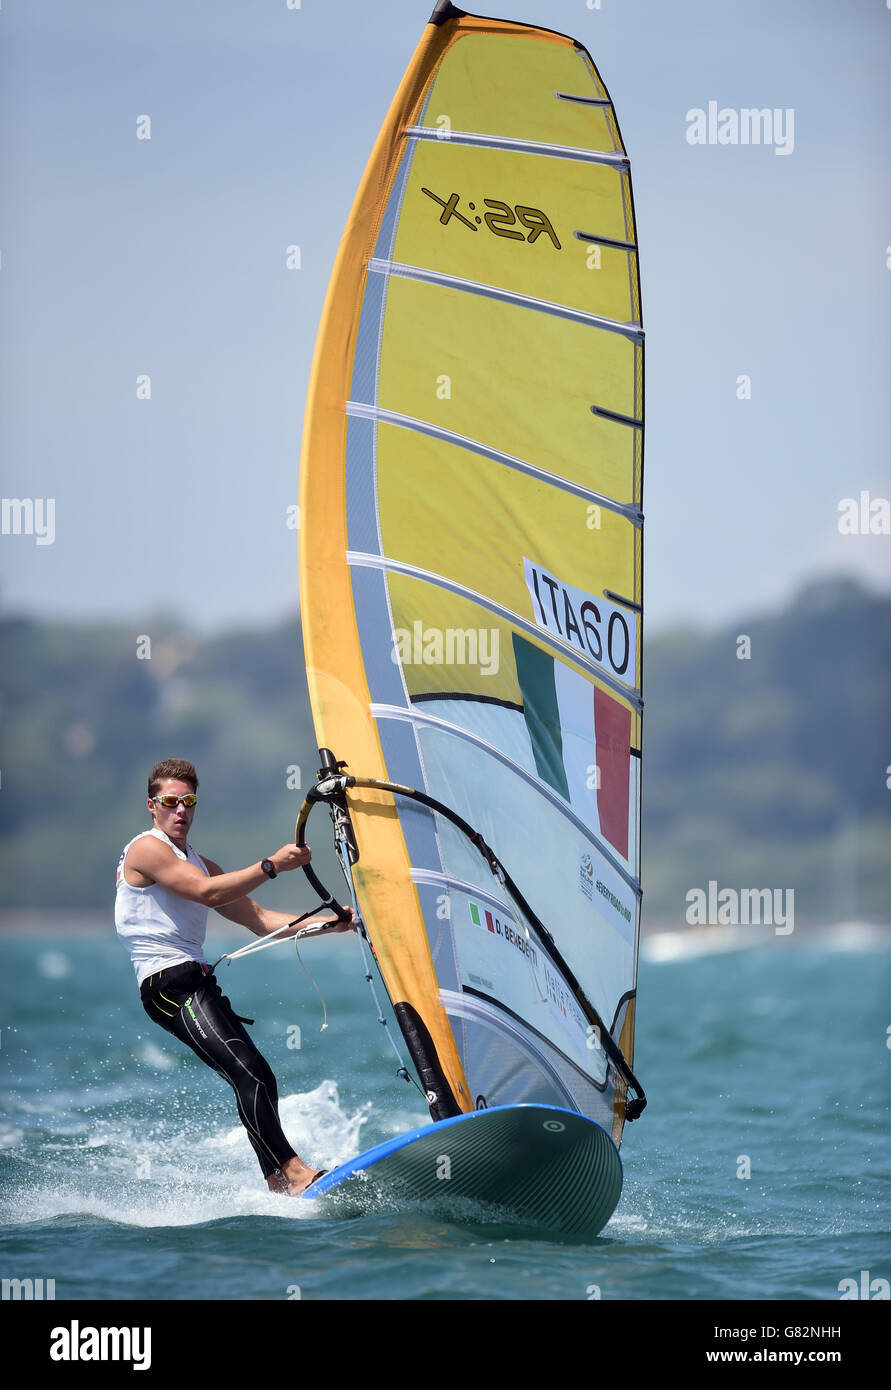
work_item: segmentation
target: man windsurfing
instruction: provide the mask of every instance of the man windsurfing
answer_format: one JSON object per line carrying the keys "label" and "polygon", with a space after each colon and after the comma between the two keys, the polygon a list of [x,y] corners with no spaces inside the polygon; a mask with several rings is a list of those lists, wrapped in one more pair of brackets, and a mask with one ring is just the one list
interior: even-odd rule
{"label": "man windsurfing", "polygon": [[[147,804],[154,825],[126,844],[118,865],[115,917],[116,932],[130,951],[145,1012],[156,1023],[182,1041],[234,1088],[240,1117],[270,1190],[298,1196],[325,1172],[306,1165],[286,1139],[279,1120],[277,1087],[274,1074],[242,1025],[248,1021],[235,1014],[205,960],[203,948],[209,907],[261,937],[291,923],[296,916],[261,908],[247,894],[268,880],[310,862],[310,848],[289,844],[244,869],[227,872],[188,845],[188,834],[196,811],[198,780],[194,765],[183,759],[168,759],[156,765],[149,775]],[[331,922],[330,932],[354,930],[354,917],[344,923],[327,913],[305,919],[283,938],[312,925]]]}

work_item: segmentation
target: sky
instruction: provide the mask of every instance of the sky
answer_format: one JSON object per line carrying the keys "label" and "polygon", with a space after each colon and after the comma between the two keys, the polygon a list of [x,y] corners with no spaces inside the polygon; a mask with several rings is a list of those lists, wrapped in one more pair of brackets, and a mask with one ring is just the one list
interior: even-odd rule
{"label": "sky", "polygon": [[[296,503],[302,416],[316,330],[340,235],[375,137],[428,17],[433,0],[164,0],[138,5],[112,0],[7,0],[0,10],[0,156],[5,197],[0,219],[0,441],[3,497],[35,501],[33,534],[0,533],[0,611],[65,620],[126,619],[142,631],[149,616],[172,612],[200,631],[269,625],[297,611],[297,538],[287,510]],[[872,0],[492,0],[483,12],[565,31],[585,43],[610,91],[632,164],[646,336],[645,605],[647,631],[681,623],[720,624],[739,614],[787,602],[804,582],[825,572],[848,573],[883,591],[891,585],[891,535],[839,532],[840,504],[890,498],[891,228],[887,146],[891,100],[891,7]],[[765,106],[781,113],[787,145],[690,144],[688,112]],[[300,246],[300,269],[288,269],[288,246]],[[138,399],[138,380],[150,376],[151,399]]]}

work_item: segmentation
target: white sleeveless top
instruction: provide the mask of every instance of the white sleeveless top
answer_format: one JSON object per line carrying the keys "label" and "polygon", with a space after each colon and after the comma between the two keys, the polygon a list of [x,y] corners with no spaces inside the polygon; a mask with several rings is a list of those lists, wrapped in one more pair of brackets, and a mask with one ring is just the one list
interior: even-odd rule
{"label": "white sleeveless top", "polygon": [[176,894],[156,882],[146,887],[134,887],[126,882],[123,871],[124,861],[130,846],[145,835],[151,835],[168,845],[180,859],[187,860],[209,876],[207,868],[200,856],[189,846],[186,855],[160,830],[153,828],[135,837],[125,846],[118,863],[115,914],[116,933],[128,947],[139,984],[156,971],[191,960],[206,963],[203,951],[208,907]]}

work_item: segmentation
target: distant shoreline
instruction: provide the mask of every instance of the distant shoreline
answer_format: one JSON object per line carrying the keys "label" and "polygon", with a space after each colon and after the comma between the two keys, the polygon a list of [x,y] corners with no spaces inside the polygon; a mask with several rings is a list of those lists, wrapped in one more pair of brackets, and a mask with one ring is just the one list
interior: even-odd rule
{"label": "distant shoreline", "polygon": [[[656,918],[642,922],[641,939],[664,935],[712,937],[716,941],[724,937],[738,941],[748,936],[755,940],[786,940],[790,942],[836,937],[840,933],[860,933],[863,937],[874,936],[877,942],[886,937],[891,938],[891,922],[848,921],[844,922],[819,922],[797,928],[787,936],[777,935],[773,927],[759,924],[722,926],[716,925],[690,926],[680,919]],[[110,939],[114,937],[113,909],[107,911],[79,909],[63,910],[6,910],[0,909],[0,932],[23,935],[33,931],[66,934],[72,931],[86,935],[109,934]],[[214,930],[240,936],[241,932],[221,919],[213,923]]]}

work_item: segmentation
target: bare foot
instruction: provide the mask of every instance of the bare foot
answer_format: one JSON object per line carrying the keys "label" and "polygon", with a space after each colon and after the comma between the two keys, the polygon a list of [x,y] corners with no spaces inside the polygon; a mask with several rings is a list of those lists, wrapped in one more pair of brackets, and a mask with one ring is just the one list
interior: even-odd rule
{"label": "bare foot", "polygon": [[316,1178],[321,1176],[327,1169],[314,1170],[296,1157],[287,1161],[278,1172],[267,1178],[269,1190],[283,1195],[300,1196]]}
{"label": "bare foot", "polygon": [[292,1186],[289,1190],[291,1195],[301,1195],[314,1183],[316,1179],[321,1177],[329,1170],[323,1169],[318,1170],[312,1170],[307,1181],[297,1189]]}

